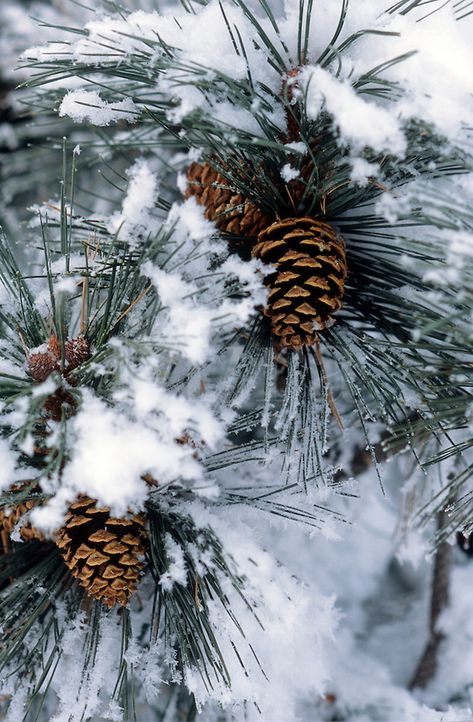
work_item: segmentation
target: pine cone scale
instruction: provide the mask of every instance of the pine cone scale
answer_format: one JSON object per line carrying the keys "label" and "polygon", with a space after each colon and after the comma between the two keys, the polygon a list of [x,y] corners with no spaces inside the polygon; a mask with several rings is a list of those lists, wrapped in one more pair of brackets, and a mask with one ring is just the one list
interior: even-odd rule
{"label": "pine cone scale", "polygon": [[269,301],[270,299],[271,308],[275,311],[281,311],[279,310],[292,306],[291,301],[287,298],[281,298],[276,301],[273,300],[272,295],[271,295]]}
{"label": "pine cone scale", "polygon": [[329,284],[326,280],[313,276],[305,280],[305,285],[315,289],[319,289],[325,291],[330,290]]}
{"label": "pine cone scale", "polygon": [[289,289],[285,294],[287,299],[303,297],[310,297],[311,295],[310,291],[299,286],[294,286]]}
{"label": "pine cone scale", "polygon": [[[300,255],[298,259],[294,261],[293,266],[298,269],[301,268],[318,269],[322,269],[322,264],[317,260],[313,258],[306,256]],[[285,260],[291,260],[291,256],[287,256],[289,257],[284,259]],[[281,258],[280,261],[283,261]]]}
{"label": "pine cone scale", "polygon": [[115,541],[110,542],[104,546],[104,552],[108,554],[114,555],[121,554],[128,551],[128,545],[119,543],[121,542]]}
{"label": "pine cone scale", "polygon": [[75,555],[76,560],[86,559],[90,557],[93,552],[93,549],[89,547],[85,544],[81,544]]}
{"label": "pine cone scale", "polygon": [[103,579],[116,579],[117,577],[121,577],[123,574],[123,570],[120,568],[116,566],[112,565],[108,565],[103,571]]}
{"label": "pine cone scale", "polygon": [[85,516],[80,515],[76,516],[73,515],[68,518],[66,518],[66,521],[68,528],[72,528],[84,525],[89,523],[89,518]]}
{"label": "pine cone scale", "polygon": [[100,529],[89,536],[89,541],[93,542],[102,543],[106,543],[117,539],[116,534],[113,534],[105,529]]}
{"label": "pine cone scale", "polygon": [[[91,555],[88,556],[87,561],[87,566],[101,566],[109,561],[109,556],[95,550]],[[74,558],[77,559],[77,555],[74,555]]]}

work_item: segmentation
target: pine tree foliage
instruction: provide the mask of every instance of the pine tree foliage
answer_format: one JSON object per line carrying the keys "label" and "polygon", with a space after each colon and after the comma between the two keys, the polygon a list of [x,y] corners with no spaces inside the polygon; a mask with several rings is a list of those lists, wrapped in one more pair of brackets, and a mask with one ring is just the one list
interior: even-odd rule
{"label": "pine tree foliage", "polygon": [[[151,393],[150,379],[164,380],[170,394],[166,403],[176,404],[196,370],[174,360],[180,341],[159,331],[166,310],[142,269],[171,265],[176,268],[198,262],[202,249],[173,242],[173,226],[160,226],[157,234],[135,249],[110,234],[103,224],[76,217],[68,197],[73,190],[65,175],[58,207],[49,208],[53,218],[39,216],[43,263],[35,264],[41,272],[22,274],[5,238],[2,244],[2,356],[1,391],[3,407],[2,434],[18,458],[14,487],[8,482],[0,501],[6,519],[15,514],[13,533],[2,537],[1,573],[2,617],[9,631],[2,640],[2,670],[12,699],[27,693],[29,701],[23,719],[36,719],[56,674],[67,635],[82,620],[84,656],[81,682],[72,695],[79,714],[93,713],[83,691],[95,676],[96,649],[106,637],[107,611],[78,584],[62,558],[64,529],[57,534],[36,532],[24,543],[25,531],[58,522],[54,505],[65,491],[71,501],[80,490],[70,486],[71,462],[76,454],[79,430],[74,421],[81,418],[89,425],[94,404],[101,398],[115,413],[136,421],[137,408],[127,389],[130,375],[145,376],[145,393]],[[175,663],[165,657],[173,681],[183,681],[190,672],[199,674],[204,689],[230,685],[231,679],[210,614],[220,604],[234,629],[233,653],[239,658],[238,646],[246,644],[258,666],[257,656],[232,610],[228,596],[228,584],[251,615],[257,615],[245,597],[245,579],[236,571],[234,562],[208,524],[196,525],[190,510],[203,493],[193,480],[200,476],[198,455],[208,470],[238,464],[237,454],[222,461],[222,453],[212,454],[199,434],[199,421],[190,411],[182,420],[174,438],[161,439],[162,467],[154,470],[150,458],[141,460],[141,487],[132,488],[131,507],[144,495],[147,536],[142,607],[147,608],[149,634],[138,636],[142,656],[165,641],[174,652]],[[337,513],[321,504],[308,505],[273,499],[281,492],[281,483],[262,491],[225,488],[218,499],[208,498],[208,506],[254,506],[267,512],[316,526]],[[196,292],[214,311],[217,332],[225,334],[225,320],[218,302],[225,304],[239,289],[235,275],[219,273],[209,294],[206,280]],[[124,658],[114,657],[112,669],[117,669],[116,686],[104,685],[127,719],[132,704],[132,688],[139,688]],[[126,610],[116,619],[123,636],[122,654],[138,640]],[[68,372],[70,341],[79,338],[88,338],[88,353]],[[173,564],[177,565],[177,581],[163,582]],[[69,172],[75,176],[75,155]],[[261,444],[255,457],[262,460]],[[77,462],[83,473],[83,458]],[[243,444],[238,453],[247,453]]]}
{"label": "pine tree foliage", "polygon": [[[389,223],[375,208],[386,189],[392,192],[423,176],[432,180],[465,172],[472,165],[462,141],[447,148],[433,128],[414,119],[405,123],[406,149],[404,157],[364,150],[364,159],[380,168],[377,177],[361,187],[351,182],[351,165],[346,146],[340,153],[340,135],[329,113],[322,113],[312,121],[302,90],[295,105],[290,75],[294,67],[305,66],[310,25],[310,8],[301,8],[295,57],[285,46],[269,7],[265,7],[270,35],[246,6],[236,3],[255,35],[255,40],[268,54],[274,89],[253,80],[251,64],[236,30],[227,25],[237,57],[247,65],[246,77],[238,81],[213,67],[210,82],[200,64],[180,60],[181,52],[154,38],[138,39],[131,29],[126,50],[115,36],[126,31],[111,27],[106,50],[101,49],[102,38],[85,40],[81,57],[81,40],[76,47],[82,62],[67,57],[67,50],[56,60],[42,56],[38,72],[30,86],[42,85],[67,73],[93,78],[96,73],[104,74],[101,97],[112,103],[129,97],[136,109],[131,112],[136,125],[125,144],[134,145],[138,136],[152,147],[175,145],[176,150],[197,149],[240,195],[251,200],[270,218],[312,213],[336,224],[347,239],[348,278],[344,305],[334,328],[325,334],[323,352],[337,364],[360,418],[367,414],[390,423],[407,418],[411,410],[403,408],[399,389],[407,384],[415,394],[425,394],[406,359],[423,363],[426,353],[448,355],[439,327],[445,312],[420,299],[431,290],[421,275],[443,257],[443,246],[430,237],[419,243],[417,226],[430,224],[414,207],[401,222]],[[392,67],[408,59],[408,54],[394,57],[362,74],[352,85],[358,95],[395,103],[403,91],[385,75]],[[343,68],[343,57],[366,33],[356,33],[339,42],[347,7],[342,4],[339,27],[331,43],[316,61],[321,69],[330,68],[336,57]],[[211,111],[223,101],[253,115],[257,134],[214,118]],[[192,87],[209,100],[184,117],[168,90],[174,87]],[[281,168],[289,163],[297,172],[310,160],[311,175],[286,184],[280,177]],[[311,355],[303,360],[307,375],[321,375],[326,386],[326,375]],[[422,3],[403,4],[390,8],[391,13],[418,11]],[[302,382],[287,385],[287,394],[304,393]],[[400,268],[392,249],[413,261]],[[441,395],[449,396],[440,379],[429,379]],[[247,350],[243,351],[240,363],[246,377],[248,372]],[[418,329],[424,338],[419,348],[411,335]],[[444,304],[455,307],[455,299],[447,293]],[[407,299],[400,290],[409,287],[414,295]],[[314,458],[321,454],[325,444],[311,451]],[[305,407],[289,398],[283,405]],[[281,131],[281,117],[287,121],[287,131]],[[122,59],[118,66],[110,45]],[[290,140],[301,144],[295,153]],[[260,371],[252,358],[253,374]],[[325,387],[324,396],[332,396],[332,390]],[[93,55],[93,62],[88,65],[86,58]],[[177,124],[168,120],[177,114]]]}
{"label": "pine tree foliage", "polygon": [[[267,1],[187,2],[167,16],[135,12],[112,1],[88,26],[55,27],[61,39],[25,52],[22,62],[29,75],[22,88],[26,110],[59,131],[38,154],[60,168],[60,190],[39,206],[28,230],[31,246],[17,250],[4,236],[0,246],[0,344],[1,452],[9,462],[0,481],[1,513],[16,515],[13,532],[1,535],[0,608],[4,632],[0,646],[0,668],[11,719],[36,720],[47,710],[64,664],[75,673],[72,688],[59,696],[59,719],[136,719],[136,703],[165,696],[162,684],[172,684],[168,713],[182,703],[190,720],[197,712],[185,689],[204,700],[261,702],[248,680],[267,680],[265,663],[253,642],[278,615],[269,609],[277,586],[294,584],[282,569],[266,570],[267,558],[239,539],[233,551],[223,541],[236,539],[231,520],[242,513],[320,528],[343,524],[354,493],[349,467],[352,448],[344,429],[360,434],[383,487],[380,459],[407,447],[426,472],[448,465],[449,473],[439,489],[426,489],[414,513],[426,524],[447,504],[453,513],[440,538],[458,530],[471,531],[471,330],[471,255],[455,268],[455,244],[472,233],[472,215],[464,200],[473,163],[471,129],[464,123],[448,129],[413,79],[414,35],[402,41],[405,18],[427,24],[443,6],[426,0],[404,0],[371,13],[372,28],[355,22],[349,0],[340,0],[334,28],[322,42],[313,31],[317,10],[313,2],[288,3],[280,14]],[[247,211],[272,223],[299,229],[303,218],[343,239],[347,273],[333,313],[301,343],[282,344],[270,321],[263,277],[272,285],[260,251],[269,236],[257,226],[227,223]],[[129,605],[109,611],[74,580],[57,547],[67,507],[78,495],[86,495],[124,519],[138,513],[145,519],[146,553],[141,582]],[[88,352],[72,365],[69,348],[76,339],[86,339]],[[459,2],[451,11],[460,23],[473,12],[471,2]],[[216,217],[205,198],[225,195]],[[199,32],[207,22],[212,39],[207,50]],[[206,176],[192,172],[196,162],[210,170]],[[26,543],[21,530],[38,528]],[[323,642],[316,641],[314,655],[323,655]],[[101,181],[90,181],[100,163]],[[204,189],[190,193],[189,180]],[[291,256],[282,271],[293,272]],[[80,639],[80,655],[70,655]]]}

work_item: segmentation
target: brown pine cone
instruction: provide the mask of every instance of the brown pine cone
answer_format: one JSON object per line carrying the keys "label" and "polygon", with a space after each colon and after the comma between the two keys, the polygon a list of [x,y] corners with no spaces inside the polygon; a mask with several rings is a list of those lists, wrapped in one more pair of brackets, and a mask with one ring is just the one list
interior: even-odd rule
{"label": "brown pine cone", "polygon": [[185,194],[186,198],[194,196],[199,204],[205,206],[205,217],[209,220],[213,221],[222,232],[229,234],[251,238],[255,238],[261,230],[268,225],[269,219],[256,205],[241,195],[236,189],[231,187],[230,182],[225,178],[208,163],[202,163],[193,162],[188,170],[188,186]]}
{"label": "brown pine cone", "polygon": [[274,223],[259,234],[257,242],[253,249],[254,256],[276,268],[265,277],[265,284],[271,289],[264,313],[271,318],[273,333],[279,337],[282,345],[298,350],[305,345],[314,345],[318,332],[333,323],[332,315],[341,308],[347,271],[344,239],[332,225],[309,217],[299,218],[290,218]]}
{"label": "brown pine cone", "polygon": [[55,541],[71,573],[90,596],[100,601],[110,608],[118,604],[126,607],[131,596],[136,589],[144,565],[142,561],[145,552],[146,536],[144,518],[141,514],[122,518],[111,517],[109,507],[98,508],[96,500],[81,495],[69,508],[64,525],[57,534]]}

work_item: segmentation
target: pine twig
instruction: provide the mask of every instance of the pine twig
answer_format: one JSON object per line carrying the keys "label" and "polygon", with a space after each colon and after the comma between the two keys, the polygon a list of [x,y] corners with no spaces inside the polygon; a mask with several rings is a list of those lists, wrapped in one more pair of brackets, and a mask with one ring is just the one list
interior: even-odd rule
{"label": "pine twig", "polygon": [[[409,684],[409,690],[425,688],[433,678],[437,670],[439,647],[446,636],[437,627],[438,619],[449,602],[449,586],[453,552],[453,547],[444,540],[436,550],[432,583],[429,636],[424,652]],[[440,532],[447,522],[446,511],[441,511],[437,516],[437,527]]]}

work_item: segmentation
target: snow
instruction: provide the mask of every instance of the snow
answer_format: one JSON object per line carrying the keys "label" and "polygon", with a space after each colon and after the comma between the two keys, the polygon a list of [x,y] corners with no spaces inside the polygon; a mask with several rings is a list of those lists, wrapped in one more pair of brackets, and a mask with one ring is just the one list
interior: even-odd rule
{"label": "snow", "polygon": [[351,178],[353,182],[357,183],[360,185],[366,185],[371,177],[376,177],[379,171],[379,167],[375,164],[371,163],[360,157],[352,157],[350,161],[352,166]]}
{"label": "snow", "polygon": [[[219,274],[209,281],[209,260],[215,254],[226,252],[225,243],[216,237],[215,228],[204,216],[202,207],[197,204],[193,197],[180,204],[174,204],[170,211],[166,225],[172,233],[171,237],[175,248],[171,263],[162,267],[158,264],[148,261],[142,265],[141,272],[150,279],[158,294],[164,308],[164,313],[160,313],[153,332],[179,354],[196,364],[204,363],[210,358],[214,348],[213,340],[217,332],[245,324],[254,314],[255,304],[264,301],[266,294],[258,270],[261,265],[254,262],[248,263],[231,256],[219,266]],[[227,284],[231,281],[237,281],[245,292],[240,299],[228,298]]]}
{"label": "snow", "polygon": [[169,310],[163,331],[166,336],[173,339],[180,350],[194,363],[201,363],[205,361],[211,349],[210,342],[212,331],[212,325],[213,311],[197,304],[193,297],[198,291],[196,286],[185,282],[179,274],[168,273],[147,263],[142,268],[142,273],[150,278],[158,293],[162,302]]}
{"label": "snow", "polygon": [[[64,665],[71,683],[57,685],[56,689],[59,699],[59,711],[49,719],[53,722],[62,722],[72,716],[80,717],[84,708],[89,716],[106,712],[106,707],[104,703],[102,691],[109,686],[107,682],[110,677],[111,670],[110,661],[114,656],[117,625],[114,619],[104,616],[99,620],[98,639],[93,675],[87,675],[83,691],[79,686],[81,677],[80,658],[77,654],[77,643],[82,641],[85,620],[81,614],[75,624],[69,626],[65,631],[65,660]],[[114,701],[110,699],[110,706],[113,710],[115,706]],[[110,716],[109,720],[116,720],[117,716]]]}
{"label": "snow", "polygon": [[[237,618],[245,620],[245,634],[255,652],[257,660],[248,644],[234,633],[222,608],[213,604],[211,614],[218,640],[223,649],[232,680],[232,690],[222,686],[215,688],[211,695],[214,700],[229,706],[236,720],[248,719],[254,722],[259,719],[275,721],[296,719],[296,706],[300,695],[316,697],[324,692],[327,682],[326,673],[330,642],[338,623],[339,615],[334,606],[334,598],[320,593],[315,583],[302,584],[254,539],[259,536],[258,530],[242,521],[236,522],[234,515],[223,512],[219,517],[208,518],[207,512],[196,506],[192,513],[199,523],[210,522],[226,547],[232,549],[232,555],[240,570],[247,578],[245,594],[254,607],[254,616],[233,590],[228,590],[233,610],[237,610]],[[196,695],[198,702],[204,703],[209,696],[199,676],[189,671],[185,674],[186,683]],[[233,644],[238,649],[238,658],[233,651]]]}
{"label": "snow", "polygon": [[152,211],[156,203],[159,189],[158,178],[144,159],[139,159],[128,170],[129,183],[125,197],[123,198],[121,211],[113,213],[108,223],[108,230],[113,234],[119,234],[122,239],[126,240],[132,245],[136,244],[139,234],[149,234],[158,228],[152,216]]}
{"label": "snow", "polygon": [[68,276],[70,277],[61,278],[56,281],[54,285],[55,293],[58,294],[73,294],[77,292],[78,285],[81,281],[81,277]]}
{"label": "snow", "polygon": [[288,163],[289,164],[285,164],[281,170],[281,177],[287,182],[289,182],[299,176],[299,172],[298,170],[294,168]]}
{"label": "snow", "polygon": [[[456,640],[452,639],[450,650],[440,653],[452,655],[443,662],[427,696],[418,696],[407,691],[406,686],[426,643],[429,613],[429,583],[432,567],[420,534],[412,531],[404,538],[399,510],[407,499],[404,492],[399,496],[399,478],[405,478],[402,456],[384,470],[383,478],[386,484],[386,497],[381,494],[376,476],[371,469],[360,478],[360,499],[352,506],[351,526],[339,528],[339,541],[327,540],[324,535],[313,534],[309,544],[305,531],[297,525],[265,532],[266,544],[283,564],[289,564],[298,578],[317,582],[320,592],[326,596],[334,593],[340,618],[329,652],[330,677],[325,691],[332,696],[325,702],[306,699],[300,717],[305,720],[339,718],[354,720],[410,720],[418,722],[451,720],[455,722],[473,720],[472,704],[463,696],[450,706],[449,701],[464,685],[468,676],[471,684],[471,668],[462,664],[456,665],[453,661]],[[456,581],[459,570],[454,569],[455,611],[443,613],[442,626],[457,629],[458,638],[462,636],[462,645],[468,646],[469,629],[460,618],[468,607],[466,591],[472,586],[464,564],[461,580]],[[462,583],[464,592],[456,597]]]}
{"label": "snow", "polygon": [[22,59],[48,62],[55,60],[64,60],[64,58],[70,55],[70,44],[65,42],[60,42],[53,40],[46,46],[34,46],[29,48],[19,57]]}
{"label": "snow", "polygon": [[166,534],[164,540],[166,555],[169,561],[169,565],[165,572],[161,575],[159,583],[165,592],[170,592],[175,584],[179,584],[183,585],[186,583],[187,571],[183,551],[180,546],[176,543],[170,534]]}
{"label": "snow", "polygon": [[418,568],[420,564],[428,558],[430,554],[430,551],[425,538],[422,537],[418,530],[412,529],[407,531],[406,535],[400,548],[397,553],[397,559],[403,564],[407,562],[411,564],[414,569]]}
{"label": "snow", "polygon": [[[266,84],[276,89],[280,76],[269,66],[264,52],[251,41],[255,34],[254,28],[241,10],[228,2],[222,6],[214,0],[196,14],[182,13],[176,17],[140,11],[130,13],[126,18],[107,18],[86,23],[87,36],[73,43],[68,52],[79,62],[109,63],[109,57],[103,47],[104,41],[117,48],[115,56],[125,57],[129,54],[147,52],[150,56],[150,67],[164,52],[157,42],[158,37],[168,46],[175,48],[182,67],[209,68],[206,76],[210,79],[220,73],[235,80],[241,80],[247,76],[247,60],[258,77],[264,78]],[[169,121],[178,122],[199,108],[211,112],[215,120],[260,134],[261,132],[252,112],[247,110],[240,110],[236,119],[233,104],[220,98],[207,97],[189,83],[177,83],[165,74],[157,78],[157,85],[161,92],[168,94],[175,102],[175,106],[168,111]],[[120,118],[131,121],[135,120],[135,105],[125,105],[126,100],[108,104],[102,100],[96,91],[77,90],[67,94],[61,104],[61,112],[77,120],[89,119],[93,124],[105,125]],[[47,60],[56,57],[54,44],[49,47],[29,49],[24,55],[28,58]],[[234,25],[238,25],[242,37],[249,38],[245,43],[245,56],[235,48],[233,38],[228,29]],[[282,111],[275,111],[275,117],[281,125],[284,121]],[[81,105],[82,101],[97,107],[91,109]],[[143,41],[150,43],[152,50],[143,46]],[[202,44],[201,37],[206,37],[206,42]]]}
{"label": "snow", "polygon": [[393,68],[387,75],[407,87],[407,93],[400,101],[398,111],[402,118],[419,117],[427,124],[432,123],[435,128],[449,138],[455,141],[464,123],[471,119],[473,112],[473,99],[471,95],[471,86],[468,68],[473,64],[473,48],[471,42],[471,28],[468,22],[464,23],[455,20],[453,6],[446,3],[441,10],[420,23],[414,23],[405,18],[397,17],[393,23],[393,30],[400,32],[400,41],[396,51],[402,53],[415,49],[416,53],[406,60]]}
{"label": "snow", "polygon": [[10,488],[14,474],[16,463],[15,458],[6,439],[0,438],[0,492]]}
{"label": "snow", "polygon": [[68,116],[78,123],[90,122],[98,126],[106,126],[119,121],[126,121],[130,123],[134,123],[140,111],[130,98],[126,98],[120,101],[115,101],[110,103],[101,98],[97,91],[79,90],[71,90],[64,97],[59,107],[59,116]]}
{"label": "snow", "polygon": [[[168,218],[168,224],[172,226],[177,223],[180,225],[183,234],[185,234],[192,240],[197,241],[206,239],[215,234],[215,228],[212,223],[205,218],[202,208],[192,196],[182,204],[173,206],[170,211]],[[187,187],[187,180],[186,185],[183,190]]]}
{"label": "snow", "polygon": [[192,446],[178,441],[190,429],[211,448],[222,435],[222,428],[204,401],[191,401],[167,391],[141,372],[128,380],[128,385],[117,397],[122,396],[122,414],[84,388],[82,406],[71,422],[71,458],[65,466],[60,487],[55,490],[52,484],[53,496],[49,501],[32,512],[33,523],[49,534],[61,526],[67,505],[79,494],[86,494],[111,508],[113,515],[122,516],[131,511],[141,510],[148,496],[149,487],[143,476],[150,473],[158,486],[181,480],[196,482],[203,476]]}
{"label": "snow", "polygon": [[428,704],[435,705],[442,704],[442,700],[454,697],[459,689],[464,690],[469,703],[473,706],[473,691],[471,671],[472,657],[473,627],[471,619],[471,560],[468,558],[460,560],[457,556],[457,565],[453,572],[451,583],[451,602],[449,606],[442,614],[438,623],[438,629],[445,634],[446,638],[443,644],[443,648],[438,671],[434,679],[425,694],[425,700]]}
{"label": "snow", "polygon": [[340,132],[344,143],[349,144],[355,151],[368,147],[380,152],[385,151],[401,156],[406,152],[406,141],[399,120],[388,110],[360,97],[348,82],[339,80],[320,66],[308,66],[303,68],[300,77],[301,86],[307,97],[307,111],[309,118],[316,119],[324,107],[333,116],[334,121]]}
{"label": "snow", "polygon": [[[323,106],[332,113],[343,143],[403,155],[405,151],[404,125],[414,117],[432,125],[454,142],[463,125],[472,117],[473,101],[470,96],[468,69],[473,61],[468,22],[456,22],[454,6],[448,3],[418,23],[419,13],[387,13],[387,3],[382,0],[349,5],[339,43],[361,30],[374,29],[380,34],[365,34],[343,54],[336,78],[331,68],[314,65],[314,61],[331,40],[340,16],[340,7],[334,2],[328,7],[315,7],[308,33],[310,56],[299,77],[300,89],[307,89],[309,117],[317,117]],[[87,36],[81,36],[67,48],[54,44],[29,50],[25,56],[39,60],[60,58],[65,52],[77,61],[108,65],[111,61],[102,44],[107,43],[115,49],[114,59],[147,53],[150,68],[164,57],[156,37],[173,50],[181,67],[199,69],[207,81],[214,81],[214,90],[203,93],[188,81],[183,71],[178,79],[167,73],[154,76],[157,90],[176,101],[168,112],[169,120],[177,124],[196,110],[201,110],[223,125],[261,135],[257,117],[266,94],[263,85],[275,92],[279,91],[280,76],[268,63],[263,49],[257,44],[255,28],[241,10],[232,3],[212,0],[196,14],[182,13],[176,15],[138,10],[125,17],[100,18],[86,24]],[[81,89],[68,92],[60,105],[60,114],[103,126],[122,118],[133,123],[139,110],[129,98],[108,103],[95,91]],[[258,21],[284,58],[286,46],[293,59],[296,55],[298,2],[287,0],[279,13],[280,35],[276,35],[268,20],[260,17]],[[388,64],[380,76],[403,87],[403,95],[386,104],[372,96],[359,94],[351,85],[373,68]],[[250,69],[252,82],[261,84],[250,109],[236,108],[219,93],[220,76],[241,82]],[[282,128],[285,123],[282,108],[273,108],[271,121]],[[244,47],[244,54],[237,47],[231,28],[238,28]],[[392,59],[402,56],[402,62],[389,63]]]}

